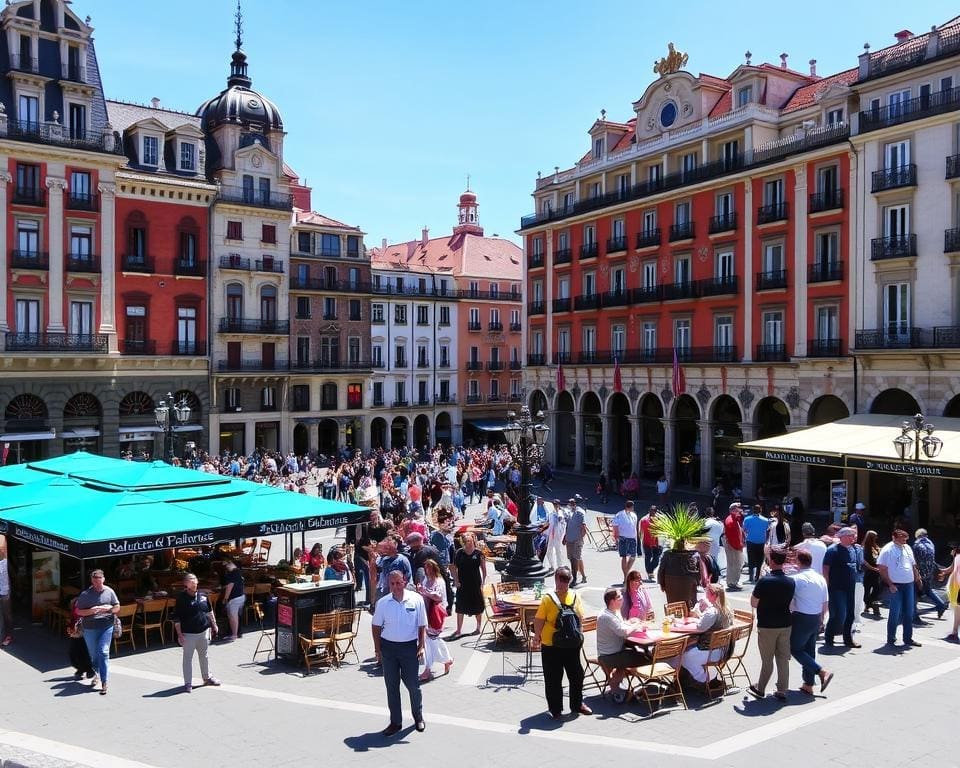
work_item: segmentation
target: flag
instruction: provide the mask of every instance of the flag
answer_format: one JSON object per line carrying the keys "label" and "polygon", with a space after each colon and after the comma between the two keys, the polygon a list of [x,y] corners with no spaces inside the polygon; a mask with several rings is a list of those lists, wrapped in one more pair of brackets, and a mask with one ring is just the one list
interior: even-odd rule
{"label": "flag", "polygon": [[673,354],[672,387],[675,396],[679,396],[685,392],[685,376],[678,359],[677,348],[673,347]]}
{"label": "flag", "polygon": [[562,362],[558,362],[557,377],[557,388],[560,392],[564,391],[566,387],[565,378],[562,368]]}
{"label": "flag", "polygon": [[622,379],[619,358],[618,354],[615,358],[615,363],[613,381],[613,390],[618,393],[622,392]]}

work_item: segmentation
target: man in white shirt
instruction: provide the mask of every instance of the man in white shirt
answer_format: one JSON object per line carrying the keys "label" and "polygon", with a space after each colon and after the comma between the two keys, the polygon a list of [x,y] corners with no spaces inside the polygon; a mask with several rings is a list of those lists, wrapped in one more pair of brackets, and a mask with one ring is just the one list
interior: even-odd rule
{"label": "man in white shirt", "polygon": [[389,573],[389,594],[377,601],[372,621],[372,630],[376,659],[382,666],[390,715],[390,724],[383,732],[383,736],[393,736],[402,729],[402,717],[400,687],[401,680],[408,691],[416,730],[420,732],[425,730],[422,712],[422,700],[419,677],[419,662],[424,656],[427,619],[423,598],[417,593],[406,589],[407,579],[404,573],[396,570]]}
{"label": "man in white shirt", "polygon": [[[559,502],[555,500],[553,510],[548,513],[546,534],[547,538],[546,558],[549,568],[554,570],[565,562],[565,548],[563,541],[566,534],[567,516],[567,511]],[[570,499],[568,503],[571,507],[576,505],[575,499]]]}
{"label": "man in white shirt", "polygon": [[617,513],[613,519],[611,526],[614,534],[614,542],[617,547],[621,560],[621,567],[623,574],[623,585],[627,584],[627,575],[632,568],[637,555],[638,519],[634,509],[634,501],[626,500],[624,509]]}
{"label": "man in white shirt", "polygon": [[815,535],[815,527],[810,523],[804,523],[802,527],[803,540],[795,546],[795,551],[806,551],[811,555],[812,563],[811,568],[815,573],[823,575],[823,561],[827,549],[827,545]]}
{"label": "man in white shirt", "polygon": [[608,685],[616,702],[621,703],[627,695],[620,688],[620,684],[626,675],[626,671],[649,662],[649,657],[636,650],[625,648],[625,638],[642,626],[642,620],[638,618],[624,620],[620,614],[623,598],[622,590],[618,588],[610,588],[604,593],[605,609],[597,618],[597,646],[598,660],[610,673]]}
{"label": "man in white shirt", "polygon": [[920,647],[921,643],[913,639],[912,635],[915,604],[915,594],[914,585],[920,587],[921,581],[912,549],[907,543],[910,534],[901,529],[893,530],[893,540],[882,548],[877,559],[877,564],[881,579],[888,587],[890,593],[887,629],[887,645],[895,645],[897,625],[901,624],[903,628],[903,642],[905,646]]}
{"label": "man in white shirt", "polygon": [[820,678],[820,690],[824,691],[834,675],[823,668],[816,662],[816,642],[827,612],[829,602],[827,583],[821,574],[812,567],[813,560],[810,551],[798,550],[797,555],[798,570],[790,577],[795,583],[794,597],[791,603],[791,629],[790,646],[791,654],[802,666],[803,684],[799,690],[809,695],[814,695],[813,684],[816,677]]}
{"label": "man in white shirt", "polygon": [[717,563],[721,547],[721,539],[724,529],[723,523],[717,519],[714,507],[707,507],[707,516],[704,523],[705,532],[710,538],[710,547],[709,554]]}

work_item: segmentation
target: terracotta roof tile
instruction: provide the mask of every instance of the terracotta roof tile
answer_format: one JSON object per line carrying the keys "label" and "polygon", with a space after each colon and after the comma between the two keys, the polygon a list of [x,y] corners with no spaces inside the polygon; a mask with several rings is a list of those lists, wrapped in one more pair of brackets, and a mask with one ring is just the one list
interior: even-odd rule
{"label": "terracotta roof tile", "polygon": [[813,105],[816,101],[818,96],[835,84],[850,85],[856,82],[858,78],[858,68],[853,68],[818,80],[811,84],[802,86],[796,90],[782,109],[782,113],[789,113]]}
{"label": "terracotta roof tile", "polygon": [[732,90],[728,90],[721,97],[710,111],[708,116],[711,118],[723,115],[731,111],[732,107]]}
{"label": "terracotta roof tile", "polygon": [[398,268],[415,272],[432,273],[438,271],[450,272],[454,277],[476,277],[518,281],[522,279],[521,249],[515,244],[508,240],[465,233],[459,233],[445,237],[428,239],[425,244],[418,239],[371,250],[371,267],[376,268]]}
{"label": "terracotta roof tile", "polygon": [[320,226],[341,228],[359,231],[359,227],[347,224],[331,218],[314,211],[305,211],[294,209],[296,224],[308,224]]}

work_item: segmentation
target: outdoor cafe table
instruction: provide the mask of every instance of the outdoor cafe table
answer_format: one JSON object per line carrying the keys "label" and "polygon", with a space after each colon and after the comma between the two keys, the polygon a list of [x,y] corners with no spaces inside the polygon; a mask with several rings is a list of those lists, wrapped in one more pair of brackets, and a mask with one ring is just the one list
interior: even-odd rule
{"label": "outdoor cafe table", "polygon": [[661,628],[650,628],[634,632],[627,636],[626,642],[635,646],[645,649],[649,649],[662,639],[672,639],[679,636],[684,636],[696,638],[703,634],[697,627],[696,623],[672,622],[669,634],[665,634]]}
{"label": "outdoor cafe table", "polygon": [[532,590],[522,590],[524,591],[503,594],[498,597],[499,602],[517,609],[520,616],[520,620],[527,653],[526,668],[530,669],[532,665],[532,652],[528,627],[541,603],[541,598]]}

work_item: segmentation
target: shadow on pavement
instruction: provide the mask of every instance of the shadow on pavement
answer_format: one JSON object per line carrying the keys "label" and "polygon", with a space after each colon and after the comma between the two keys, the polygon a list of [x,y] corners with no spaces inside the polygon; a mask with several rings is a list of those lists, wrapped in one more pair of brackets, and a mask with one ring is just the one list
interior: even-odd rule
{"label": "shadow on pavement", "polygon": [[[176,686],[151,693],[143,695],[143,698],[168,698],[179,695],[188,696],[184,689],[183,685],[176,685]],[[200,685],[197,690],[205,686]],[[195,694],[189,694],[189,696],[193,696]]]}
{"label": "shadow on pavement", "polygon": [[562,727],[564,723],[572,718],[569,716],[564,716],[561,720],[557,721],[553,720],[548,713],[545,711],[522,719],[519,726],[518,733],[523,734],[528,734],[534,731],[554,731]]}
{"label": "shadow on pavement", "polygon": [[356,736],[348,737],[344,740],[344,744],[349,748],[356,752],[366,752],[372,749],[378,749],[387,748],[399,743],[409,743],[405,740],[414,730],[413,726],[408,726],[397,733],[396,735],[387,737],[378,731],[374,732],[369,732]]}

